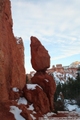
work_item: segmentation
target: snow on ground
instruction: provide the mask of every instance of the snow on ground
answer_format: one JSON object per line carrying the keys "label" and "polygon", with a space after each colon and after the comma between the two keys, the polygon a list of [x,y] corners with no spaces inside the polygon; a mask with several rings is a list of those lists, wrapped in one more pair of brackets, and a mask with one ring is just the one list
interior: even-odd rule
{"label": "snow on ground", "polygon": [[65,104],[66,110],[71,111],[76,111],[77,113],[80,112],[80,109],[76,103],[76,101],[75,100],[71,100],[71,101],[67,99],[65,99]]}
{"label": "snow on ground", "polygon": [[36,89],[36,85],[37,86],[42,89],[38,84],[26,84],[27,89],[32,90]]}
{"label": "snow on ground", "polygon": [[43,119],[46,120],[48,120],[48,117],[50,117],[56,113],[51,112],[47,112],[49,113],[43,115]]}
{"label": "snow on ground", "polygon": [[73,105],[69,104],[66,106],[69,111],[73,111],[77,109],[78,107],[78,105]]}
{"label": "snow on ground", "polygon": [[[78,117],[80,117],[80,108],[79,108],[77,104],[76,106],[76,101],[74,100],[69,100],[65,99],[65,103],[66,109],[68,111],[63,111],[62,112],[62,113],[66,113],[67,112],[69,115],[69,112],[71,116],[72,115],[76,116],[77,113]],[[19,107],[14,106],[10,106],[10,111],[9,112],[13,113],[15,118],[15,120],[26,120],[19,114],[23,111],[18,108]],[[36,120],[36,116],[35,118],[33,114],[36,114],[35,110],[34,112],[34,108],[33,104],[29,105],[29,108],[26,109],[33,111],[31,115],[30,113],[31,118],[34,120]],[[42,118],[46,120],[53,115],[57,115],[56,114],[52,112],[48,112],[47,114],[44,114]],[[25,98],[19,98],[18,103],[19,104],[27,104],[27,100],[26,102]],[[59,114],[59,111],[58,112]],[[60,112],[61,112],[62,111],[60,111]]]}
{"label": "snow on ground", "polygon": [[56,84],[56,85],[60,83],[63,84],[67,81],[68,81],[69,78],[73,78],[74,81],[75,79],[76,78],[72,76],[74,75],[67,73],[63,74],[56,71],[54,73],[53,71],[53,76],[55,80]]}
{"label": "snow on ground", "polygon": [[66,80],[68,80],[68,78],[73,78],[71,79],[75,80],[75,76],[74,78],[73,75],[68,73],[66,73]]}
{"label": "snow on ground", "polygon": [[18,101],[18,105],[22,104],[27,105],[27,101],[24,97],[20,97]]}
{"label": "snow on ground", "polygon": [[49,112],[45,115],[49,117],[50,116],[54,115],[56,113],[50,112]]}
{"label": "snow on ground", "polygon": [[80,108],[76,108],[76,112],[79,113],[80,113]]}
{"label": "snow on ground", "polygon": [[18,108],[19,107],[14,106],[10,106],[10,111],[9,112],[13,113],[16,120],[27,120],[23,118],[23,117],[19,114],[23,111]]}
{"label": "snow on ground", "polygon": [[54,79],[55,79],[57,85],[60,81],[60,80],[57,75],[57,74],[56,70],[55,72],[53,72]]}
{"label": "snow on ground", "polygon": [[16,87],[15,87],[11,89],[15,92],[19,92],[19,89]]}

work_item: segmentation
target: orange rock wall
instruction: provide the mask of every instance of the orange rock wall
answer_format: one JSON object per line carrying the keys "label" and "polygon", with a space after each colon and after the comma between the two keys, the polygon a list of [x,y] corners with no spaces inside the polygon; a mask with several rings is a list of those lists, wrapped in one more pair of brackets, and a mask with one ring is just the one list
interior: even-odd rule
{"label": "orange rock wall", "polygon": [[[25,53],[21,53],[21,50],[20,52],[18,45],[19,47],[19,44],[17,45],[16,39],[13,34],[12,28],[13,24],[12,20],[10,7],[11,5],[10,6],[10,1],[8,0],[0,0],[0,101],[8,100],[9,98],[9,92],[12,87],[19,87],[17,88],[22,89],[24,87],[25,83],[25,71],[24,66],[22,60],[23,62],[23,59],[21,55]],[[22,47],[24,51],[23,43],[22,46]]]}

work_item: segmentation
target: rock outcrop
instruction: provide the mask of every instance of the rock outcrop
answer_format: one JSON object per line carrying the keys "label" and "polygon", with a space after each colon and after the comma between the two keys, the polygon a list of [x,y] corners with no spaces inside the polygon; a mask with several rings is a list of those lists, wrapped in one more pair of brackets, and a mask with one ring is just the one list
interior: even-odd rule
{"label": "rock outcrop", "polygon": [[[50,67],[50,57],[47,50],[45,48],[37,38],[32,36],[31,39],[31,46],[30,44],[31,48],[31,58],[32,68],[33,66],[34,70],[39,71],[44,70],[44,71],[48,68]],[[44,61],[45,59],[45,63]]]}
{"label": "rock outcrop", "polygon": [[37,84],[42,87],[43,90],[46,94],[49,100],[50,108],[52,111],[54,108],[53,102],[54,98],[54,95],[56,88],[55,82],[52,76],[47,74],[46,72],[42,73],[44,72],[37,72],[34,76],[34,78],[33,76],[31,80],[33,84]]}
{"label": "rock outcrop", "polygon": [[18,87],[16,88],[22,89],[24,87],[25,83],[25,73],[24,64],[24,60],[22,56],[24,56],[24,49],[23,44],[21,39],[20,41],[22,42],[18,43],[17,42],[17,38],[14,37],[12,29],[13,23],[11,15],[11,13],[10,6],[11,8],[10,1],[8,0],[0,0],[0,102],[3,101],[4,101],[9,99],[9,94],[10,90],[14,87]]}
{"label": "rock outcrop", "polygon": [[[49,68],[50,64],[50,57],[48,53],[48,52],[40,42],[37,38],[32,36],[31,39],[31,60],[32,66],[36,71],[36,75],[35,73],[34,77],[31,78],[31,82],[34,84],[37,84],[42,87],[42,88],[44,92],[44,94],[45,92],[49,101],[49,106],[51,111],[54,110],[54,106],[53,102],[54,98],[54,94],[56,89],[56,85],[54,80],[52,76],[48,75],[46,72],[47,68]],[[42,105],[41,107],[43,107]],[[46,112],[48,112],[47,110]]]}
{"label": "rock outcrop", "polygon": [[47,97],[47,96],[43,90],[39,85],[35,84],[27,84],[24,88],[23,90],[25,98],[31,103],[32,103],[34,107],[36,112],[39,113],[44,114],[48,112],[49,110],[50,112],[50,107],[48,98]]}

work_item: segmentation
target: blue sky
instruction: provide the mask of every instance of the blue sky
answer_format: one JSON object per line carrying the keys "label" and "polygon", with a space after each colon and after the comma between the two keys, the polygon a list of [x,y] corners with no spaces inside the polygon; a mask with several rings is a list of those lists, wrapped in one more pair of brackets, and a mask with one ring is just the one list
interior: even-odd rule
{"label": "blue sky", "polygon": [[35,36],[38,38],[48,51],[51,57],[51,64],[50,62],[51,68],[53,64],[54,65],[59,64],[59,63],[64,65],[65,66],[69,65],[73,62],[76,61],[80,61],[80,0],[11,0],[11,4],[13,23],[13,29],[14,35],[18,37],[22,37],[24,43],[25,51],[25,64],[26,72],[28,73],[33,70],[31,66],[30,59],[31,59],[30,48],[30,36]]}

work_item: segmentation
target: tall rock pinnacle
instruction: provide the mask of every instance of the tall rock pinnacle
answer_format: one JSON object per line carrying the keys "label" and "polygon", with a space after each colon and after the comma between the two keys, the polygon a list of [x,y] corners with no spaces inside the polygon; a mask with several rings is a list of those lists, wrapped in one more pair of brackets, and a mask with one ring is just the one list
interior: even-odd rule
{"label": "tall rock pinnacle", "polygon": [[23,44],[21,39],[20,42],[21,40],[20,44],[17,43],[17,39],[14,37],[12,29],[13,25],[13,23],[11,15],[11,8],[10,1],[8,0],[0,0],[0,101],[8,100],[9,98],[9,94],[10,90],[14,87],[19,87],[17,88],[22,89],[24,87],[25,83],[25,76],[24,61],[23,62],[24,58],[21,56],[24,56],[24,49]]}

